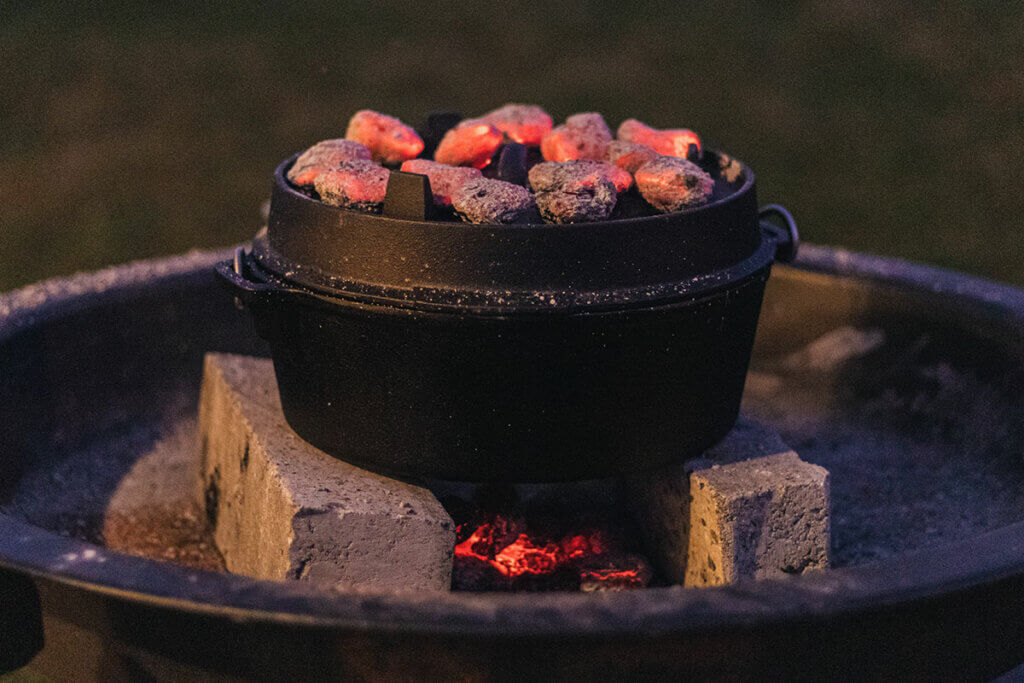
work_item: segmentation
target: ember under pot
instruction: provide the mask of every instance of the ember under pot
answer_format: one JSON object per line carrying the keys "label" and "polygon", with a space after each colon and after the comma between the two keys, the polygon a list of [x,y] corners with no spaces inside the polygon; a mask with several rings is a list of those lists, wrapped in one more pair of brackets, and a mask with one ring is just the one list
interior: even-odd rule
{"label": "ember under pot", "polygon": [[[336,457],[380,472],[461,480],[550,481],[604,477],[651,468],[700,453],[727,434],[737,416],[766,281],[774,258],[791,258],[798,244],[794,225],[786,212],[775,206],[758,213],[753,173],[746,166],[730,181],[719,174],[719,155],[707,149],[700,164],[715,178],[715,193],[706,205],[674,213],[568,225],[480,225],[410,218],[398,194],[422,201],[426,179],[417,175],[410,194],[410,174],[392,173],[383,216],[330,207],[294,189],[284,178],[294,156],[275,171],[268,227],[255,237],[251,251],[216,266],[239,300],[251,311],[258,333],[270,343],[285,416],[299,436]],[[783,216],[785,229],[761,220],[769,212]]]}

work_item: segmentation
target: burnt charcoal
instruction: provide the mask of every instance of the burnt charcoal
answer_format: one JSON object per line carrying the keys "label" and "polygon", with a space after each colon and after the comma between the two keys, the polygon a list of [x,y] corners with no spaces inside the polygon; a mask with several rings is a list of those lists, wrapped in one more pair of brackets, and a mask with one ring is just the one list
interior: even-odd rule
{"label": "burnt charcoal", "polygon": [[503,134],[495,127],[480,119],[468,119],[461,122],[446,133],[439,144],[434,154],[434,160],[439,163],[455,166],[470,166],[476,168],[483,168],[489,164],[503,139]]}
{"label": "burnt charcoal", "polygon": [[619,189],[616,185],[616,180],[627,187],[632,181],[632,176],[609,163],[580,160],[565,162],[547,162],[536,165],[529,172],[530,185],[535,190],[537,206],[544,219],[557,223],[568,223],[603,220],[610,216],[615,206]]}
{"label": "burnt charcoal", "polygon": [[551,117],[540,106],[519,104],[508,104],[483,115],[480,119],[492,125],[499,130],[512,141],[526,145],[539,145],[546,134],[551,131],[553,124]]}
{"label": "burnt charcoal", "polygon": [[688,129],[667,129],[661,130],[653,128],[635,119],[627,119],[621,123],[616,134],[619,141],[638,143],[650,147],[659,154],[677,157],[686,159],[690,150],[690,145],[695,145],[698,155],[701,147],[700,140],[696,133]]}
{"label": "burnt charcoal", "polygon": [[497,180],[482,178],[465,183],[452,197],[452,204],[457,213],[463,220],[473,223],[509,223],[520,222],[527,218],[529,212],[535,205],[534,197],[525,187]]}
{"label": "burnt charcoal", "polygon": [[617,590],[645,587],[652,581],[652,572],[646,560],[632,551],[625,528],[611,517],[578,510],[531,510],[529,517],[467,511],[464,504],[461,509],[471,520],[459,524],[453,562],[453,586],[454,590],[493,591]]}
{"label": "burnt charcoal", "polygon": [[649,564],[644,558],[633,555],[608,558],[601,558],[603,562],[593,563],[578,570],[579,580],[579,589],[584,592],[619,591],[646,587],[651,584],[653,577],[653,572]]}
{"label": "burnt charcoal", "polygon": [[424,143],[414,129],[396,118],[370,110],[360,110],[350,119],[346,133],[346,138],[363,144],[370,150],[373,160],[383,163],[396,164],[419,155],[423,151]]}
{"label": "burnt charcoal", "polygon": [[322,172],[338,166],[341,162],[359,160],[371,160],[370,150],[364,145],[353,140],[343,139],[331,139],[321,141],[310,147],[299,156],[287,173],[287,177],[294,185],[309,187],[313,186],[316,176]]}
{"label": "burnt charcoal", "polygon": [[611,163],[631,174],[635,173],[641,166],[657,157],[658,153],[646,145],[616,140],[609,143],[606,150],[606,158]]}
{"label": "burnt charcoal", "polygon": [[577,159],[604,160],[607,145],[612,141],[612,134],[602,116],[597,113],[581,113],[569,117],[564,124],[553,129],[541,140],[541,151],[546,161],[566,161]]}
{"label": "burnt charcoal", "polygon": [[538,192],[547,192],[561,190],[571,183],[582,180],[592,180],[598,178],[612,182],[617,192],[624,192],[633,185],[633,178],[629,173],[614,165],[604,161],[572,160],[565,162],[546,162],[536,165],[530,170],[529,179],[531,187]]}
{"label": "burnt charcoal", "polygon": [[316,177],[315,188],[322,201],[339,207],[364,211],[379,212],[385,198],[388,179],[390,172],[385,168],[371,161],[356,161],[342,162],[337,168],[326,171]]}
{"label": "burnt charcoal", "polygon": [[425,175],[429,178],[434,205],[441,207],[452,206],[452,195],[467,182],[482,177],[479,169],[468,167],[452,166],[425,159],[413,159],[402,163],[401,171]]}
{"label": "burnt charcoal", "polygon": [[668,156],[661,156],[649,162],[640,168],[635,175],[637,187],[644,198],[656,209],[663,212],[676,211],[705,203],[711,196],[714,186],[714,180],[697,165],[684,159]]}

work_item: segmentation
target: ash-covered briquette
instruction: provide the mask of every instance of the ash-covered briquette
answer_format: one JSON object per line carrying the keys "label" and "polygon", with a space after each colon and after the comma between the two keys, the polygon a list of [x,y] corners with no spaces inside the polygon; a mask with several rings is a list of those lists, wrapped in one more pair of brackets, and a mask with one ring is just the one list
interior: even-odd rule
{"label": "ash-covered briquette", "polygon": [[507,104],[482,116],[479,119],[494,126],[512,141],[527,145],[539,145],[544,136],[552,130],[553,124],[551,116],[539,106],[520,104]]}
{"label": "ash-covered briquette", "polygon": [[548,161],[565,161],[577,159],[604,160],[607,145],[614,139],[611,132],[600,113],[578,113],[567,118],[565,123],[552,129],[541,141],[541,149],[544,159]]}
{"label": "ash-covered briquette", "polygon": [[322,201],[326,203],[344,208],[375,212],[380,210],[385,197],[390,172],[385,168],[371,161],[358,160],[339,163],[337,168],[331,169],[319,174],[314,181],[314,186]]}
{"label": "ash-covered briquette", "polygon": [[609,163],[585,160],[574,160],[565,162],[547,162],[536,165],[529,171],[529,183],[536,193],[537,206],[544,219],[557,223],[569,223],[604,220],[610,216],[616,204],[619,188],[616,183],[625,184],[622,190],[628,189],[633,179],[628,173]]}
{"label": "ash-covered briquette", "polygon": [[524,187],[495,179],[479,178],[462,185],[452,196],[452,206],[462,219],[471,223],[513,223],[525,219],[535,207],[534,196]]}
{"label": "ash-covered briquette", "polygon": [[646,145],[658,153],[663,155],[687,158],[690,145],[696,145],[697,151],[701,149],[700,137],[690,129],[668,129],[660,130],[649,126],[635,119],[627,119],[620,124],[617,133],[618,140]]}
{"label": "ash-covered briquette", "polygon": [[370,110],[360,110],[350,119],[346,133],[346,138],[361,143],[369,149],[373,160],[384,163],[397,163],[414,158],[420,154],[424,147],[423,141],[413,128],[393,117]]}
{"label": "ash-covered briquette", "polygon": [[529,173],[530,186],[537,192],[555,191],[560,189],[572,181],[590,178],[596,175],[611,181],[615,186],[617,192],[623,192],[629,189],[633,184],[633,178],[631,174],[609,162],[579,159],[562,162],[544,162],[533,166]]}
{"label": "ash-covered briquette", "polygon": [[342,139],[331,139],[321,141],[310,147],[299,156],[288,172],[287,177],[293,184],[302,187],[312,187],[316,176],[325,171],[338,166],[341,162],[359,160],[371,160],[371,152],[366,146],[354,140]]}
{"label": "ash-covered briquette", "polygon": [[454,166],[468,166],[480,169],[488,165],[504,138],[502,132],[489,123],[481,119],[468,119],[461,122],[445,134],[435,151],[434,158],[438,163]]}
{"label": "ash-covered briquette", "polygon": [[467,182],[482,177],[481,170],[470,167],[460,167],[443,164],[425,159],[413,159],[403,163],[400,170],[407,172],[426,175],[429,179],[434,204],[443,207],[451,206],[453,194]]}
{"label": "ash-covered briquette", "polygon": [[635,175],[637,187],[644,199],[658,210],[664,212],[676,211],[704,203],[711,196],[714,184],[713,179],[697,165],[687,160],[672,156],[660,156],[638,169]]}
{"label": "ash-covered briquette", "polygon": [[611,163],[631,174],[635,173],[639,168],[660,155],[647,145],[619,140],[614,140],[606,147],[606,159]]}
{"label": "ash-covered briquette", "polygon": [[728,182],[735,182],[738,178],[742,171],[742,166],[735,158],[723,153],[718,153],[719,169],[719,173],[722,178]]}

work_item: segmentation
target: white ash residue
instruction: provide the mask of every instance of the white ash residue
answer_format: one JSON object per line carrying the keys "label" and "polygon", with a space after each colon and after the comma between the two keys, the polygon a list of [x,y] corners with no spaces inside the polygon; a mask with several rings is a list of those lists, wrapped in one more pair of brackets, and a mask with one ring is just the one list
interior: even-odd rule
{"label": "white ash residue", "polygon": [[23,311],[31,311],[33,315],[45,314],[45,305],[62,303],[81,295],[103,293],[115,288],[125,288],[144,283],[152,284],[155,280],[193,272],[200,269],[211,268],[218,261],[232,258],[233,250],[192,250],[182,255],[163,259],[139,261],[87,273],[80,273],[64,278],[55,278],[36,283],[0,296],[0,336],[19,324],[18,314]]}
{"label": "white ash residue", "polygon": [[865,355],[881,347],[886,341],[885,331],[876,328],[860,329],[849,326],[844,326],[829,332],[803,348],[787,357],[784,362],[789,367],[794,369],[807,368],[820,371],[834,370],[844,363]]}
{"label": "white ash residue", "polygon": [[481,178],[464,183],[452,196],[452,205],[459,216],[469,223],[514,223],[526,217],[535,204],[534,197],[525,187],[498,180]]}
{"label": "white ash residue", "polygon": [[922,333],[912,338],[895,339],[892,333],[875,328],[848,327],[823,335],[798,351],[774,358],[756,358],[744,392],[744,412],[773,427],[804,460],[826,467],[831,474],[833,562],[837,566],[857,565],[912,550],[968,538],[1024,519],[1024,412],[1017,399],[1017,378],[984,369],[985,354],[962,335]]}

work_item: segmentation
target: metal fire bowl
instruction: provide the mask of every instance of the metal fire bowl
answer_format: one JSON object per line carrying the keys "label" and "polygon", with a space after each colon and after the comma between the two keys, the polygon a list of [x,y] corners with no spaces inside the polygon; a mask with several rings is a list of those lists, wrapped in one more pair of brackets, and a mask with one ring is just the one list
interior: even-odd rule
{"label": "metal fire bowl", "polygon": [[[1024,660],[1024,523],[860,566],[714,589],[659,588],[616,594],[409,594],[323,593],[301,583],[275,583],[203,572],[121,555],[0,514],[0,659],[5,667],[16,666],[40,646],[40,613],[46,648],[34,666],[71,675],[179,678],[197,667],[212,676],[398,678],[690,678],[925,677],[982,678],[997,675]],[[211,265],[232,255],[226,250],[147,262],[40,284],[0,297],[0,482],[7,494],[25,471],[112,430],[158,422],[174,401],[195,400],[205,350],[260,354],[246,314],[235,309],[216,283]],[[798,348],[839,325],[869,321],[895,331],[938,326],[979,349],[977,362],[989,366],[989,376],[1016,377],[1024,358],[1024,291],[934,268],[807,246],[794,267],[779,267],[768,288],[756,358]]]}

